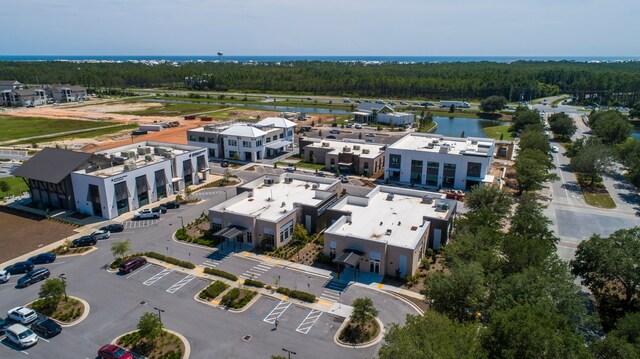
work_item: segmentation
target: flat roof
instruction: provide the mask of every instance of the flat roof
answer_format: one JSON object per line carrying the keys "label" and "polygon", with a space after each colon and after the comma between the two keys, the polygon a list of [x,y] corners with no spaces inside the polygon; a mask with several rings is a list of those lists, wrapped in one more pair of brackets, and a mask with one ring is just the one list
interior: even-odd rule
{"label": "flat roof", "polygon": [[[384,186],[378,186],[364,197],[348,196],[334,205],[331,209],[351,213],[347,218],[336,222],[326,232],[338,235],[388,243],[388,245],[407,248],[414,248],[428,226],[429,219],[447,219],[455,207],[455,201],[445,199],[445,194]],[[430,203],[426,203],[422,200],[426,195],[433,199]],[[449,206],[443,210],[437,209],[442,203]]]}
{"label": "flat roof", "polygon": [[493,157],[493,153],[492,148],[495,144],[495,140],[489,138],[473,137],[462,138],[454,137],[448,137],[434,134],[416,133],[410,133],[397,141],[388,147],[390,149],[397,149],[457,155],[467,155]]}
{"label": "flat roof", "polygon": [[365,158],[374,158],[380,155],[384,151],[385,145],[381,145],[365,143],[356,143],[343,141],[329,140],[323,139],[323,140],[307,145],[306,148],[334,149],[329,154],[336,154],[346,152],[344,148],[348,148],[349,153]]}
{"label": "flat roof", "polygon": [[[214,209],[251,216],[257,218],[272,221],[277,220],[294,209],[294,204],[317,206],[333,194],[332,189],[340,181],[329,179],[291,174],[279,176],[264,176],[241,187],[250,189],[251,195],[244,193],[218,205]],[[266,183],[274,181],[270,184]]]}

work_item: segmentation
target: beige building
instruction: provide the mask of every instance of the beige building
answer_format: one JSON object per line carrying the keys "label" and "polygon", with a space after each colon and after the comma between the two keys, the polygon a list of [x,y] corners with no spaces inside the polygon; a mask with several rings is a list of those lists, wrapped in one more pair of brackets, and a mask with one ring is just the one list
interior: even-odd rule
{"label": "beige building", "polygon": [[300,146],[305,162],[324,164],[326,169],[333,171],[339,169],[341,173],[351,173],[361,175],[371,175],[384,169],[384,155],[385,145],[371,144],[355,140],[350,141],[304,138],[300,138]]}
{"label": "beige building", "polygon": [[285,244],[292,238],[294,226],[302,223],[310,234],[324,228],[324,215],[327,209],[336,199],[341,190],[340,181],[332,179],[286,173],[279,176],[264,176],[258,179],[238,187],[238,195],[210,209],[209,213],[212,231],[217,236],[226,241],[232,241],[242,247],[279,247]]}
{"label": "beige building", "polygon": [[328,211],[327,216],[331,224],[324,233],[324,253],[338,265],[338,272],[342,272],[343,268],[351,268],[356,272],[369,272],[384,275],[403,277],[415,274],[428,247],[437,248],[446,242],[451,231],[456,210],[457,202],[453,200],[446,200],[444,194],[393,187],[379,186],[363,197],[349,195],[342,198]]}

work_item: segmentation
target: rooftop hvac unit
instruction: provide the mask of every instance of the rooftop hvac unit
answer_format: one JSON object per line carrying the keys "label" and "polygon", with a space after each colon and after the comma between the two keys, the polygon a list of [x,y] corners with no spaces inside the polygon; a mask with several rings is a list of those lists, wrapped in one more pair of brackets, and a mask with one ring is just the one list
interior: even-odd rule
{"label": "rooftop hvac unit", "polygon": [[136,157],[136,151],[134,150],[130,150],[128,151],[123,151],[121,154],[122,157],[130,159],[135,159]]}
{"label": "rooftop hvac unit", "polygon": [[394,195],[393,193],[389,193],[386,198],[387,201],[392,201],[394,199]]}
{"label": "rooftop hvac unit", "polygon": [[478,144],[478,141],[477,140],[473,140],[472,139],[471,144],[476,145]]}
{"label": "rooftop hvac unit", "polygon": [[368,149],[363,149],[362,152],[364,154],[369,154],[370,152],[370,150]]}
{"label": "rooftop hvac unit", "polygon": [[127,158],[123,156],[113,156],[112,159],[116,164],[121,164],[125,163],[125,162]]}
{"label": "rooftop hvac unit", "polygon": [[322,142],[322,147],[329,147],[330,145],[330,143],[326,142]]}
{"label": "rooftop hvac unit", "polygon": [[166,152],[162,154],[163,157],[169,159],[176,157],[174,156],[176,155],[170,152]]}
{"label": "rooftop hvac unit", "polygon": [[312,189],[317,189],[319,188],[319,184],[317,183],[313,183],[312,185]]}
{"label": "rooftop hvac unit", "polygon": [[137,150],[137,154],[139,155],[143,155],[150,154],[151,152],[151,148],[147,146],[142,146],[144,147],[138,147]]}
{"label": "rooftop hvac unit", "polygon": [[153,160],[153,155],[149,154],[145,155],[145,160],[149,162],[152,162]]}
{"label": "rooftop hvac unit", "polygon": [[289,184],[293,182],[293,178],[289,177],[285,177],[284,179],[284,183]]}
{"label": "rooftop hvac unit", "polygon": [[254,195],[253,191],[249,191],[248,193],[248,197],[250,198],[254,197]]}
{"label": "rooftop hvac unit", "polygon": [[358,145],[354,145],[353,150],[354,148],[354,151],[360,150],[360,146]]}
{"label": "rooftop hvac unit", "polygon": [[422,198],[422,203],[428,204],[432,204],[433,203],[433,199],[432,197],[428,195],[424,195]]}
{"label": "rooftop hvac unit", "polygon": [[440,148],[439,153],[448,153],[449,151],[449,147],[443,144]]}
{"label": "rooftop hvac unit", "polygon": [[439,142],[439,140],[438,139],[434,139],[433,142],[433,144],[438,144]]}
{"label": "rooftop hvac unit", "polygon": [[433,142],[429,142],[429,144],[428,142],[426,148],[431,149],[435,148],[434,147],[434,143]]}
{"label": "rooftop hvac unit", "polygon": [[444,212],[448,211],[449,207],[448,203],[442,202],[440,202],[436,204],[436,206],[435,210],[439,212]]}
{"label": "rooftop hvac unit", "polygon": [[351,148],[347,146],[343,147],[343,152],[351,152]]}
{"label": "rooftop hvac unit", "polygon": [[387,229],[386,231],[386,235],[389,236],[392,234],[392,230],[391,229]]}
{"label": "rooftop hvac unit", "polygon": [[156,146],[155,151],[157,154],[162,154],[170,152],[172,152],[172,149],[167,147],[157,147]]}
{"label": "rooftop hvac unit", "polygon": [[124,163],[124,171],[127,171],[136,169],[136,164],[134,162]]}
{"label": "rooftop hvac unit", "polygon": [[274,180],[271,178],[265,178],[264,180],[264,184],[269,186],[274,184]]}

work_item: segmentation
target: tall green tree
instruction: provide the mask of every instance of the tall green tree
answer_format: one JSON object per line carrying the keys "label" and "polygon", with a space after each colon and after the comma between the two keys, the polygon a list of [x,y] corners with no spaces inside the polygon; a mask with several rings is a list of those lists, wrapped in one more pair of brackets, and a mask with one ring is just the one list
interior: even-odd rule
{"label": "tall green tree", "polygon": [[621,143],[627,140],[633,130],[633,126],[628,122],[626,118],[616,111],[607,111],[605,112],[598,112],[592,113],[589,117],[589,124],[592,129],[592,133],[599,138],[600,138],[603,143],[609,145],[613,145]]}
{"label": "tall green tree", "polygon": [[640,358],[640,313],[631,313],[626,315],[617,322],[614,330],[610,331],[602,341],[594,343],[592,348],[595,358],[600,359],[615,359]]}
{"label": "tall green tree", "polygon": [[417,316],[407,315],[405,327],[400,327],[397,323],[393,323],[385,335],[385,341],[378,354],[380,359],[423,359],[427,358],[442,359],[478,359],[487,358],[480,346],[478,339],[478,330],[475,324],[459,323],[450,319],[446,316],[432,311],[428,311],[423,315]]}
{"label": "tall green tree", "polygon": [[39,293],[39,298],[43,299],[53,306],[60,302],[63,297],[65,293],[65,287],[66,283],[62,280],[57,278],[53,278],[45,281],[40,288]]}
{"label": "tall green tree", "polygon": [[551,151],[551,147],[548,139],[542,132],[542,127],[538,126],[529,126],[522,134],[520,140],[518,144],[520,151],[530,150],[536,150],[546,154],[549,154]]}
{"label": "tall green tree", "polygon": [[514,114],[512,124],[510,130],[512,132],[516,132],[524,130],[527,126],[542,126],[542,121],[539,112],[535,110],[529,110],[527,107],[519,106]]}
{"label": "tall green tree", "polygon": [[504,109],[508,101],[502,96],[491,96],[481,101],[479,108],[481,111],[486,112],[492,113]]}
{"label": "tall green tree", "polygon": [[111,251],[114,257],[117,258],[121,258],[125,256],[131,249],[130,241],[128,238],[127,240],[114,242],[111,245]]}
{"label": "tall green tree", "polygon": [[563,112],[561,113],[556,113],[550,116],[548,120],[549,120],[550,129],[557,135],[564,138],[568,138],[574,135],[577,130],[577,127],[574,120],[569,116]]}
{"label": "tall green tree", "polygon": [[548,171],[554,167],[547,154],[537,150],[531,149],[526,149],[519,153],[514,165],[516,172],[514,176],[518,184],[520,194],[526,191],[534,191],[542,189],[543,184],[547,181],[557,180],[558,176]]}
{"label": "tall green tree", "polygon": [[590,177],[590,187],[595,183],[596,177],[604,173],[611,168],[612,162],[612,155],[609,147],[600,142],[599,138],[591,137],[584,141],[581,147],[571,159],[570,162],[572,169],[577,172],[582,173]]}
{"label": "tall green tree", "polygon": [[496,218],[491,221],[499,221],[504,219],[509,215],[513,201],[511,195],[505,191],[500,189],[495,184],[490,186],[479,186],[473,187],[469,193],[465,197],[465,205],[469,210],[474,212],[488,210],[487,217],[491,214],[495,215]]}
{"label": "tall green tree", "polygon": [[378,311],[375,307],[372,300],[367,297],[355,299],[352,304],[352,308],[351,320],[357,325],[361,328],[368,323],[373,320],[378,315]]}
{"label": "tall green tree", "polygon": [[149,342],[153,342],[156,338],[162,334],[163,329],[163,325],[159,318],[156,314],[149,312],[145,312],[141,317],[138,323],[137,328],[141,337],[149,341]]}

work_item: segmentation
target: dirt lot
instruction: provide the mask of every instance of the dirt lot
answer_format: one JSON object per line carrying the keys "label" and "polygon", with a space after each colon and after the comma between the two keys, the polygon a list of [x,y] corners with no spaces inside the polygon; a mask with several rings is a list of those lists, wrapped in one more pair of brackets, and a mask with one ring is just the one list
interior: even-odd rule
{"label": "dirt lot", "polygon": [[7,261],[24,254],[67,237],[75,233],[71,226],[48,220],[39,217],[12,211],[11,209],[0,207],[0,227],[3,231],[2,240],[2,251],[0,251],[0,263]]}

